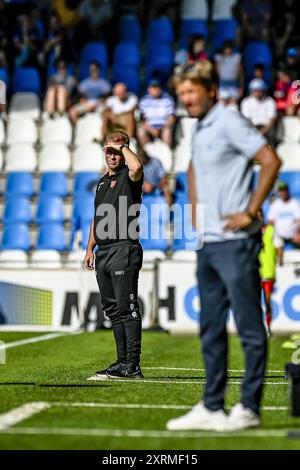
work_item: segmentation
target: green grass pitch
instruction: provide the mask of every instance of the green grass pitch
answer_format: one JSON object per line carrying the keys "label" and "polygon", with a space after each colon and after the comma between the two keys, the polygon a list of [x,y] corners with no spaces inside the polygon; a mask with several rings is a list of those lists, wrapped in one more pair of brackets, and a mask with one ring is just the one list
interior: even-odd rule
{"label": "green grass pitch", "polygon": [[[86,381],[98,369],[103,368],[115,359],[112,333],[107,331],[62,336],[54,339],[7,349],[6,365],[0,365],[0,425],[4,414],[27,403],[40,402],[48,404],[43,410],[0,431],[0,449],[82,449],[129,450],[146,449],[167,450],[208,449],[300,449],[300,440],[286,438],[287,430],[300,429],[300,419],[291,418],[287,408],[289,404],[289,388],[283,373],[285,363],[290,362],[292,351],[280,348],[284,338],[271,338],[262,412],[263,424],[259,430],[245,431],[235,435],[201,432],[171,433],[166,431],[165,424],[167,420],[183,413],[200,399],[205,378],[202,361],[199,355],[199,342],[197,337],[177,337],[162,333],[144,333],[143,344],[142,366],[145,377],[145,381]],[[228,408],[238,402],[240,385],[243,375],[243,359],[238,338],[230,338],[229,379],[226,404]],[[0,340],[7,343],[41,335],[28,333],[0,333]]]}

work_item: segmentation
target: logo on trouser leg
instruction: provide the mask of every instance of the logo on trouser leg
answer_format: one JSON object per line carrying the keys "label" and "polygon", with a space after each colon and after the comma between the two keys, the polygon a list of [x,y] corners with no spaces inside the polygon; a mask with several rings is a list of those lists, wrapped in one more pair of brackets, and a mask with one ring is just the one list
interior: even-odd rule
{"label": "logo on trouser leg", "polygon": [[124,275],[124,271],[115,271],[115,275]]}

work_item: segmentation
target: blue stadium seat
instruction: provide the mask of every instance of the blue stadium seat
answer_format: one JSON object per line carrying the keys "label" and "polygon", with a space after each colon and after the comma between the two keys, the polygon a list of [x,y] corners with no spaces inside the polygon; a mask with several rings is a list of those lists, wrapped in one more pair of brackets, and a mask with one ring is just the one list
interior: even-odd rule
{"label": "blue stadium seat", "polygon": [[106,77],[108,61],[108,57],[107,48],[105,43],[101,41],[97,42],[90,42],[83,48],[80,66],[80,79],[85,79],[88,75],[89,61],[97,61],[100,65],[101,69],[100,71],[102,77]]}
{"label": "blue stadium seat", "polygon": [[20,92],[32,92],[40,95],[41,89],[41,83],[40,76],[36,68],[29,67],[21,67],[16,69],[13,78],[13,93]]}
{"label": "blue stadium seat", "polygon": [[132,42],[138,45],[140,44],[142,37],[142,32],[141,27],[139,21],[137,17],[133,15],[123,15],[119,23],[118,29],[120,40]]}
{"label": "blue stadium seat", "polygon": [[65,173],[57,172],[50,172],[48,173],[44,173],[41,177],[40,195],[45,194],[59,196],[63,198],[67,196],[68,191],[67,186],[67,179]]}
{"label": "blue stadium seat", "polygon": [[213,22],[213,50],[216,51],[221,48],[224,41],[227,40],[235,40],[237,28],[236,20],[232,19],[221,19]]}
{"label": "blue stadium seat", "polygon": [[188,183],[187,172],[180,172],[176,174],[176,178],[175,195],[175,199],[178,197],[183,196],[187,197],[188,195]]}
{"label": "blue stadium seat", "polygon": [[153,77],[160,79],[163,83],[167,79],[172,71],[174,63],[174,54],[172,48],[165,44],[154,43],[152,42],[148,44],[147,52],[146,67],[146,79],[147,83]]}
{"label": "blue stadium seat", "polygon": [[64,207],[62,199],[56,196],[51,196],[45,195],[40,197],[38,204],[36,218],[36,222],[39,224],[60,223],[64,223]]}
{"label": "blue stadium seat", "polygon": [[38,238],[37,242],[36,249],[41,250],[49,250],[66,251],[66,237],[63,225],[59,224],[44,224],[39,228]]}
{"label": "blue stadium seat", "polygon": [[81,248],[85,250],[86,250],[88,243],[90,231],[90,224],[85,223],[81,228],[82,234],[82,244]]}
{"label": "blue stadium seat", "polygon": [[182,24],[180,34],[180,44],[182,47],[186,47],[188,42],[188,38],[193,35],[203,35],[206,39],[208,35],[207,25],[205,20],[197,19],[186,19],[181,22],[183,23]]}
{"label": "blue stadium seat", "polygon": [[25,224],[14,224],[10,225],[4,227],[4,231],[3,236],[1,249],[4,250],[19,249],[17,250],[29,251],[31,246],[30,237],[29,227]]}
{"label": "blue stadium seat", "polygon": [[137,45],[127,41],[123,41],[118,43],[114,50],[114,54],[113,61],[114,66],[129,67],[138,69],[140,67],[141,57],[140,50]]}
{"label": "blue stadium seat", "polygon": [[176,199],[176,208],[173,213],[174,232],[173,249],[174,251],[183,250],[194,250],[198,248],[196,233],[192,226],[191,221],[191,213],[190,202],[186,196],[182,195]]}
{"label": "blue stadium seat", "polygon": [[140,90],[140,78],[139,71],[137,70],[128,68],[123,66],[118,66],[117,64],[117,66],[113,68],[112,83],[115,84],[121,82],[125,84],[130,92],[132,92],[136,94],[139,94]]}
{"label": "blue stadium seat", "polygon": [[152,40],[156,41],[160,43],[172,44],[174,40],[174,33],[172,24],[168,17],[162,15],[162,17],[155,19],[149,21],[147,32],[147,41],[151,42]]}
{"label": "blue stadium seat", "polygon": [[25,197],[12,197],[6,201],[4,212],[4,217],[3,217],[5,225],[10,224],[18,223],[22,223],[26,224],[31,222],[32,218],[32,213],[29,199]]}
{"label": "blue stadium seat", "polygon": [[[169,220],[169,208],[163,196],[149,196],[144,199],[141,207],[140,220],[140,240],[144,249],[149,250],[159,250],[166,251],[168,247],[167,224]],[[151,209],[151,205],[155,207],[155,210]]]}
{"label": "blue stadium seat", "polygon": [[6,69],[1,67],[0,70],[0,80],[4,81],[6,85],[7,91],[9,88],[9,77]]}
{"label": "blue stadium seat", "polygon": [[78,197],[79,195],[92,194],[92,187],[96,185],[100,178],[99,174],[95,172],[80,172],[75,175],[74,186],[74,193],[75,197]]}
{"label": "blue stadium seat", "polygon": [[73,230],[76,230],[82,227],[83,225],[88,223],[90,225],[94,215],[94,196],[89,196],[83,197],[81,196],[74,202],[72,219],[73,223]]}
{"label": "blue stadium seat", "polygon": [[34,193],[33,181],[33,177],[31,173],[23,172],[16,172],[7,174],[6,197],[13,196],[17,195],[31,197]]}
{"label": "blue stadium seat", "polygon": [[250,41],[246,46],[243,54],[246,72],[246,76],[247,82],[253,78],[253,68],[255,64],[259,63],[264,65],[267,71],[265,79],[268,81],[270,77],[270,68],[272,64],[272,55],[270,47],[266,43],[257,41]]}
{"label": "blue stadium seat", "polygon": [[279,176],[279,180],[282,181],[286,182],[288,184],[291,196],[296,198],[300,198],[300,172],[287,171],[285,172],[281,172]]}

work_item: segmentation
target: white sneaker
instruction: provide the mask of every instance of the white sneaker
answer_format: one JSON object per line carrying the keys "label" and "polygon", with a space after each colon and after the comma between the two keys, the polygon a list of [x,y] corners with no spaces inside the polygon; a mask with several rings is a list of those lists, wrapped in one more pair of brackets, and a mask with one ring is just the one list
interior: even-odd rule
{"label": "white sneaker", "polygon": [[245,407],[241,402],[233,407],[230,413],[228,420],[229,426],[231,431],[240,430],[260,426],[261,422],[260,416],[254,412],[250,409]]}
{"label": "white sneaker", "polygon": [[167,422],[166,426],[168,430],[202,430],[223,431],[228,429],[228,418],[226,414],[223,410],[213,411],[206,408],[202,402],[200,402],[193,407],[188,413],[178,418],[170,420]]}

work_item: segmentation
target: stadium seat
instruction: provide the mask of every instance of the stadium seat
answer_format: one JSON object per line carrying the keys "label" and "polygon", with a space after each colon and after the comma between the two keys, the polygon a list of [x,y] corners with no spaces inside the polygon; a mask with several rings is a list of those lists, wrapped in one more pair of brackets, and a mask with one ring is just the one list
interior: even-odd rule
{"label": "stadium seat", "polygon": [[102,120],[99,113],[88,113],[79,119],[76,125],[75,132],[75,145],[79,145],[92,142],[95,139],[101,140],[102,136]]}
{"label": "stadium seat", "polygon": [[79,243],[80,247],[84,250],[86,250],[88,243],[90,231],[90,223],[85,223],[78,232],[80,234],[80,238]]}
{"label": "stadium seat", "polygon": [[215,51],[219,50],[222,46],[225,40],[235,40],[237,28],[236,20],[232,19],[221,19],[213,22],[213,50]]}
{"label": "stadium seat", "polygon": [[35,171],[37,164],[37,158],[35,150],[32,145],[28,144],[23,144],[17,143],[19,144],[14,144],[9,147],[6,157],[6,163],[5,168],[7,172],[16,172],[20,171],[25,172]]}
{"label": "stadium seat", "polygon": [[15,118],[23,117],[30,118],[35,120],[39,118],[40,114],[40,100],[38,95],[34,93],[28,92],[22,93],[24,92],[18,92],[12,96],[9,108],[9,119],[11,120]]}
{"label": "stadium seat", "polygon": [[81,172],[83,173],[78,173],[75,175],[74,184],[74,190],[73,190],[75,198],[80,197],[78,196],[84,195],[93,194],[92,188],[93,186],[95,187],[100,178],[100,174],[96,172]]}
{"label": "stadium seat", "polygon": [[100,145],[95,143],[91,143],[85,144],[79,146],[74,152],[73,169],[75,173],[82,172],[100,172],[105,164],[103,151]]}
{"label": "stadium seat", "polygon": [[172,255],[172,259],[173,261],[186,262],[191,262],[196,263],[197,261],[197,254],[195,250],[176,250]]}
{"label": "stadium seat", "polygon": [[37,245],[35,246],[36,250],[55,250],[60,252],[65,251],[67,246],[66,243],[66,236],[63,225],[59,224],[53,224],[44,224],[40,227],[38,235]]}
{"label": "stadium seat", "polygon": [[[299,171],[285,171],[281,172],[279,176],[279,180],[287,183],[289,187],[290,191],[292,197],[299,198],[300,200],[300,168]],[[299,159],[300,161],[300,157],[299,155]]]}
{"label": "stadium seat", "polygon": [[101,41],[94,41],[96,42],[91,42],[85,45],[82,52],[80,68],[80,78],[81,80],[87,77],[88,75],[89,61],[96,61],[100,64],[101,68],[101,76],[105,78],[108,64],[108,55],[107,48],[105,42]]}
{"label": "stadium seat", "polygon": [[13,250],[7,249],[9,250],[2,251],[0,254],[0,268],[3,269],[7,268],[10,269],[24,269],[28,268],[28,257],[26,252],[21,250]]}
{"label": "stadium seat", "polygon": [[10,120],[8,124],[7,133],[7,144],[10,145],[20,143],[35,144],[37,140],[37,130],[35,122],[30,118],[23,117],[18,119]]}
{"label": "stadium seat", "polygon": [[15,172],[7,174],[6,185],[6,197],[15,196],[20,196],[31,197],[34,193],[33,181],[33,177],[31,173],[25,172]]}
{"label": "stadium seat", "polygon": [[71,159],[69,150],[66,145],[62,144],[51,144],[44,147],[41,152],[39,162],[39,171],[44,173],[49,172],[66,172],[70,170],[71,164]]}
{"label": "stadium seat", "polygon": [[169,18],[164,16],[158,18],[150,20],[148,25],[147,34],[147,41],[149,42],[154,41],[158,42],[172,45],[174,38],[174,33],[172,24]]}
{"label": "stadium seat", "polygon": [[187,140],[182,140],[176,147],[174,151],[174,172],[176,173],[181,172],[185,172],[189,169],[188,168],[191,158],[191,144],[186,141]]}
{"label": "stadium seat", "polygon": [[163,196],[149,196],[143,200],[140,213],[140,240],[144,250],[155,250],[166,251],[169,245],[168,243],[169,239],[167,229],[167,225],[169,221],[169,208]]}
{"label": "stadium seat", "polygon": [[5,127],[4,123],[2,119],[0,119],[0,146],[4,144],[5,140]]}
{"label": "stadium seat", "polygon": [[82,265],[85,255],[85,250],[81,249],[77,249],[79,250],[71,251],[68,255],[65,263],[65,267],[68,269],[73,269],[71,270],[77,269],[81,270],[82,269]]}
{"label": "stadium seat", "polygon": [[68,118],[64,117],[60,117],[56,119],[49,119],[44,122],[42,126],[41,133],[41,144],[44,145],[58,143],[68,145],[71,143],[72,137],[72,127]]}
{"label": "stadium seat", "polygon": [[88,195],[84,197],[81,194],[80,197],[75,200],[73,208],[72,220],[73,224],[73,229],[76,230],[82,227],[86,223],[90,224],[93,218],[94,214],[94,196],[90,196]]}
{"label": "stadium seat", "polygon": [[9,225],[4,227],[2,243],[1,250],[19,250],[28,251],[31,247],[29,227],[25,224],[15,224]]}
{"label": "stadium seat", "polygon": [[0,67],[0,81],[1,79],[4,83],[5,81],[6,87],[6,91],[9,91],[9,78],[8,73],[6,69],[2,67]]}
{"label": "stadium seat", "polygon": [[41,178],[40,191],[40,196],[45,194],[58,196],[63,198],[67,196],[68,192],[67,183],[67,179],[65,173],[59,172],[51,172],[42,174]]}
{"label": "stadium seat", "polygon": [[284,116],[281,122],[282,126],[283,135],[282,138],[283,142],[289,144],[296,143],[300,143],[300,120],[298,117],[294,116]]}
{"label": "stadium seat", "polygon": [[65,218],[64,209],[64,205],[62,199],[56,196],[42,195],[39,200],[37,208],[36,221],[38,224],[63,223]]}
{"label": "stadium seat", "polygon": [[166,259],[166,255],[164,251],[158,250],[151,250],[145,249],[143,252],[143,263],[153,263],[158,260],[161,261],[165,259]]}
{"label": "stadium seat", "polygon": [[191,222],[191,213],[190,202],[185,195],[178,197],[175,201],[173,216],[174,227],[173,240],[173,251],[184,250],[194,250],[198,248],[196,232],[193,228]]}
{"label": "stadium seat", "polygon": [[62,268],[62,264],[61,257],[59,252],[55,250],[39,249],[41,250],[35,250],[32,254],[30,262],[30,266],[31,268],[40,269],[58,269]]}
{"label": "stadium seat", "polygon": [[150,142],[145,145],[145,150],[150,157],[154,157],[160,160],[166,172],[168,172],[171,170],[173,162],[172,159],[172,152],[169,146],[158,139],[157,138],[154,142]]}
{"label": "stadium seat", "polygon": [[272,64],[272,55],[270,47],[266,43],[257,41],[250,41],[246,46],[243,54],[245,67],[246,71],[246,76],[247,82],[253,78],[253,68],[255,64],[259,63],[264,65],[266,69],[266,75],[265,77],[266,81],[269,81],[270,75],[270,68]]}
{"label": "stadium seat", "polygon": [[139,69],[141,60],[140,48],[135,44],[127,41],[123,41],[118,43],[114,50],[113,60],[113,64],[123,67],[128,67],[132,68]]}
{"label": "stadium seat", "polygon": [[300,171],[300,143],[287,144],[289,143],[282,143],[277,146],[277,152],[283,163],[280,171]]}
{"label": "stadium seat", "polygon": [[203,35],[206,39],[208,35],[207,25],[205,20],[197,19],[183,19],[182,24],[180,32],[180,44],[183,48],[187,46],[188,38],[193,35]]}
{"label": "stadium seat", "polygon": [[5,206],[3,220],[5,225],[22,223],[27,224],[32,221],[32,214],[31,207],[29,199],[23,196],[18,196],[16,197],[12,197],[7,200]]}
{"label": "stadium seat", "polygon": [[146,82],[155,77],[162,81],[163,84],[169,77],[172,71],[174,63],[174,56],[173,49],[169,45],[152,42],[148,44],[146,58],[146,67],[145,74]]}
{"label": "stadium seat", "polygon": [[41,82],[39,74],[36,68],[29,67],[21,67],[16,69],[13,78],[13,93],[20,92],[30,92],[35,93],[39,95],[41,91]]}
{"label": "stadium seat", "polygon": [[0,170],[2,170],[3,164],[3,157],[2,150],[0,147]]}
{"label": "stadium seat", "polygon": [[128,41],[139,45],[141,41],[142,37],[142,32],[141,27],[139,21],[137,17],[133,15],[125,15],[121,17],[119,24],[118,29],[119,36],[121,41]]}
{"label": "stadium seat", "polygon": [[175,193],[175,197],[188,197],[188,181],[187,172],[181,172],[176,174]]}
{"label": "stadium seat", "polygon": [[140,74],[138,70],[127,68],[122,66],[116,65],[113,69],[112,79],[112,83],[115,85],[117,83],[121,82],[125,84],[130,92],[134,93],[138,95],[139,95],[140,91]]}

